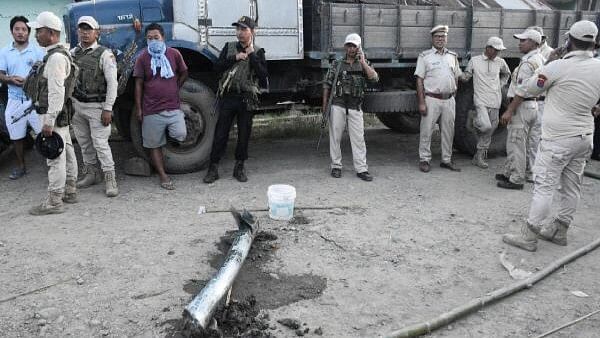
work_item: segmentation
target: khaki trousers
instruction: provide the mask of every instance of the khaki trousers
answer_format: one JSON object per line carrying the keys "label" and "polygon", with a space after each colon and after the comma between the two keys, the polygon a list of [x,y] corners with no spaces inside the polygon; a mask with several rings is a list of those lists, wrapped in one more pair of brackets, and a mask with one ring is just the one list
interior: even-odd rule
{"label": "khaki trousers", "polygon": [[[529,224],[536,225],[543,225],[544,221],[550,218],[553,210],[557,210],[556,218],[567,225],[571,223],[579,201],[581,193],[582,179],[586,160],[591,155],[593,142],[592,135],[586,135],[554,140],[541,140],[535,164],[533,168],[534,188],[528,219]],[[552,208],[555,191],[558,191],[558,208]]]}
{"label": "khaki trousers", "polygon": [[446,100],[437,99],[429,96],[425,96],[425,100],[427,108],[427,116],[421,116],[420,127],[419,156],[421,161],[425,161],[430,162],[432,157],[430,148],[433,129],[438,119],[441,131],[442,162],[447,163],[451,161],[454,132],[455,110],[455,101],[454,97]]}
{"label": "khaki trousers", "polygon": [[110,147],[108,142],[111,132],[111,125],[104,126],[101,120],[102,108],[100,103],[83,103],[73,100],[73,107],[75,112],[72,120],[73,130],[82,151],[83,163],[90,166],[95,166],[99,159],[103,172],[114,171],[114,163]]}
{"label": "khaki trousers", "polygon": [[504,174],[512,183],[519,184],[524,184],[525,180],[527,163],[526,159],[527,143],[531,130],[536,122],[538,113],[537,109],[537,105],[535,101],[525,101],[520,104],[507,127],[508,131],[507,142],[506,146],[507,156],[504,168]]}
{"label": "khaki trousers", "polygon": [[475,134],[477,138],[477,150],[488,150],[491,143],[492,136],[497,128],[499,121],[499,109],[490,108],[480,105],[476,105],[475,108],[477,116],[475,118],[480,118],[486,116],[489,120],[489,128],[483,131],[478,129],[475,125]]}
{"label": "khaki trousers", "polygon": [[537,119],[531,129],[527,142],[527,167],[530,171],[534,166],[539,143],[541,138],[541,128],[542,120],[544,105],[544,101],[537,101],[538,106],[537,115]]}
{"label": "khaki trousers", "polygon": [[77,163],[68,125],[67,127],[60,127],[54,126],[53,131],[59,134],[63,140],[64,144],[64,149],[60,156],[53,160],[47,159],[48,173],[48,179],[49,183],[48,188],[48,192],[64,193],[64,191],[66,180],[70,180],[77,181],[78,170]]}
{"label": "khaki trousers", "polygon": [[366,145],[364,137],[364,128],[363,111],[354,109],[348,109],[348,114],[343,106],[332,105],[331,109],[329,129],[330,135],[330,145],[331,167],[341,169],[342,165],[341,140],[347,124],[348,132],[351,144],[354,167],[357,173],[368,171],[366,159]]}

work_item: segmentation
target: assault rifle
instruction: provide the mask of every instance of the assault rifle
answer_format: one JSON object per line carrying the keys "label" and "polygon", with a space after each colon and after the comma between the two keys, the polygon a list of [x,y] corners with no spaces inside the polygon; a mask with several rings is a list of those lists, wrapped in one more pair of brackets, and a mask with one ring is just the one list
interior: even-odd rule
{"label": "assault rifle", "polygon": [[338,59],[338,63],[335,71],[334,80],[331,86],[328,99],[327,105],[322,113],[322,117],[320,127],[320,132],[316,148],[318,152],[324,131],[330,116],[332,103],[334,95],[335,89],[336,89],[340,71],[343,61]]}

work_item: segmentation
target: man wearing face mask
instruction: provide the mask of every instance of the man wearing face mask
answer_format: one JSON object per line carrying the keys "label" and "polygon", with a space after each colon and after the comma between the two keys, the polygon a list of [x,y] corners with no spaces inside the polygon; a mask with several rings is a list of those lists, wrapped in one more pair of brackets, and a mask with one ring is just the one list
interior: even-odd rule
{"label": "man wearing face mask", "polygon": [[265,54],[265,50],[254,43],[256,22],[249,17],[243,16],[236,22],[231,24],[236,27],[237,41],[227,42],[221,51],[219,58],[215,66],[216,71],[221,74],[218,91],[219,108],[219,117],[216,125],[209,166],[207,173],[203,180],[206,183],[212,183],[219,179],[218,165],[225,152],[230,131],[234,118],[236,118],[238,132],[233,175],[239,182],[247,182],[247,177],[244,163],[248,158],[248,146],[252,125],[252,110],[257,106],[260,88],[267,86],[267,72]]}
{"label": "man wearing face mask", "polygon": [[510,86],[507,94],[511,102],[501,117],[501,124],[507,125],[508,133],[506,146],[507,156],[503,173],[496,175],[497,186],[506,189],[522,190],[526,179],[527,157],[527,141],[538,119],[538,108],[536,100],[539,93],[534,94],[528,91],[523,86],[524,81],[532,76],[536,70],[544,64],[544,60],[538,49],[541,39],[541,34],[534,30],[527,30],[520,34],[515,34],[514,38],[519,39],[519,51],[524,54],[519,65],[513,72]]}
{"label": "man wearing face mask", "polygon": [[[347,125],[352,150],[354,166],[357,177],[365,181],[372,181],[373,177],[368,171],[366,159],[366,146],[364,138],[364,129],[363,112],[361,107],[367,83],[380,81],[377,73],[369,64],[362,50],[362,39],[358,34],[353,33],[346,36],[344,47],[346,53],[344,59],[334,61],[325,78],[323,85],[323,111],[326,110],[330,95],[333,95],[332,104],[330,108],[330,140],[331,176],[339,179],[342,175],[342,156],[340,144],[342,139],[343,132]],[[338,81],[334,83],[337,76]]]}
{"label": "man wearing face mask", "polygon": [[166,134],[168,129],[169,136],[175,140],[181,142],[185,140],[187,133],[184,114],[180,108],[179,90],[183,85],[188,76],[188,69],[179,51],[173,48],[167,47],[164,41],[164,28],[155,22],[146,27],[145,33],[148,46],[136,59],[133,75],[135,79],[135,107],[138,120],[142,122],[142,130],[143,146],[149,149],[153,166],[158,173],[161,187],[167,190],[175,190],[173,183],[165,171],[162,147],[166,145]]}
{"label": "man wearing face mask", "polygon": [[[71,51],[75,61],[80,69],[79,78],[72,96],[73,107],[75,112],[73,118],[73,129],[82,151],[84,165],[83,169],[84,177],[77,182],[77,188],[85,188],[105,180],[105,195],[112,198],[119,194],[115,176],[114,162],[108,140],[111,133],[112,108],[117,96],[117,68],[114,55],[109,49],[98,44],[99,30],[99,24],[92,16],[81,16],[78,21],[78,27],[79,45]],[[95,165],[99,160],[103,174],[103,176]],[[67,182],[67,184],[74,184],[74,182]]]}

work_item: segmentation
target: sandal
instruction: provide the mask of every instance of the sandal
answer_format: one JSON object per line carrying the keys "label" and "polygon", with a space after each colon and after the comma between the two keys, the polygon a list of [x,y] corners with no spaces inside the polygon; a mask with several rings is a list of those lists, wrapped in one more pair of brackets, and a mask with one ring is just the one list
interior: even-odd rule
{"label": "sandal", "polygon": [[175,187],[173,181],[169,180],[168,182],[161,182],[160,184],[161,188],[168,190],[175,190]]}

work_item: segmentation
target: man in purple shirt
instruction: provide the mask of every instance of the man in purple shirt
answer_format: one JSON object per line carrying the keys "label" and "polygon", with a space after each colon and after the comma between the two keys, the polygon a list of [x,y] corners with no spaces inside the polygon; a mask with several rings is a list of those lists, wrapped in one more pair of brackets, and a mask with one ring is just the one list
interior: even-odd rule
{"label": "man in purple shirt", "polygon": [[181,54],[175,49],[166,46],[164,40],[164,30],[162,26],[156,23],[151,23],[145,31],[148,47],[137,57],[133,75],[135,79],[135,94],[136,112],[138,120],[142,122],[142,129],[143,147],[150,149],[152,163],[159,175],[161,187],[168,190],[174,190],[174,184],[166,174],[164,168],[162,147],[166,144],[166,135],[167,129],[170,137],[180,142],[184,141],[186,137],[186,127],[183,113],[180,109],[179,89],[181,88],[188,76],[188,70]]}

